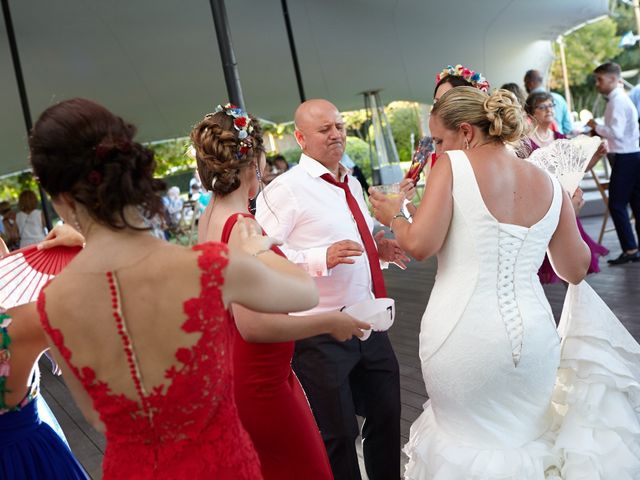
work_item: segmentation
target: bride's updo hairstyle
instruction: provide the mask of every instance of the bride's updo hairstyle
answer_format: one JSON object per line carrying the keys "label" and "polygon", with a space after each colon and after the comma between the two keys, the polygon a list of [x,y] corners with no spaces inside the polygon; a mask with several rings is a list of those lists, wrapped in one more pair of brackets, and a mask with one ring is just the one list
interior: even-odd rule
{"label": "bride's updo hairstyle", "polygon": [[149,219],[163,211],[163,205],[158,193],[165,189],[165,183],[152,177],[155,167],[153,152],[133,140],[136,128],[97,103],[86,99],[76,98],[61,102],[46,109],[37,120],[29,137],[30,159],[35,174],[43,188],[55,199],[61,194],[68,194],[77,202],[83,205],[94,220],[114,229],[132,228],[142,230],[147,228],[130,225],[125,214],[126,207],[137,207],[143,216]]}
{"label": "bride's updo hairstyle", "polygon": [[510,143],[517,143],[525,136],[526,125],[525,114],[522,107],[513,93],[507,90],[499,89],[488,95],[473,87],[457,87],[446,92],[434,106],[431,113],[439,117],[447,129],[457,131],[462,123],[468,123],[477,127],[488,137],[497,142]]}
{"label": "bride's updo hairstyle", "polygon": [[255,160],[257,168],[264,149],[261,129],[257,120],[243,111],[231,105],[219,108],[215,113],[207,114],[203,120],[193,127],[190,137],[195,150],[198,172],[204,187],[216,194],[223,196],[231,193],[240,187],[241,180],[240,173]]}

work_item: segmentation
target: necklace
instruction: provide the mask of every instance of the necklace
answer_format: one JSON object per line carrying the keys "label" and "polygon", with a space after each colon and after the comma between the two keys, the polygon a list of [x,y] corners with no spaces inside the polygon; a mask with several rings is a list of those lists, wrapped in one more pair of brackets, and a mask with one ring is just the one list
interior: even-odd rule
{"label": "necklace", "polygon": [[544,136],[540,135],[537,128],[533,131],[533,132],[532,136],[536,139],[541,146],[550,143],[553,139],[553,131],[549,129],[547,129],[547,134]]}

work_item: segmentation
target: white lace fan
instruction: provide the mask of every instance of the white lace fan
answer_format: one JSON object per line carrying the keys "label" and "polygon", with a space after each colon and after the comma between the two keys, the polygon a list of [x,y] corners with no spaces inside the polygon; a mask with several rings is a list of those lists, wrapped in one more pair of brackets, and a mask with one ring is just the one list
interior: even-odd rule
{"label": "white lace fan", "polygon": [[597,137],[589,137],[585,135],[580,135],[570,140],[562,139],[556,140],[546,147],[540,148],[535,151],[529,156],[527,160],[545,170],[556,177],[564,189],[573,194],[578,187],[584,175],[587,166],[601,143],[601,139]]}

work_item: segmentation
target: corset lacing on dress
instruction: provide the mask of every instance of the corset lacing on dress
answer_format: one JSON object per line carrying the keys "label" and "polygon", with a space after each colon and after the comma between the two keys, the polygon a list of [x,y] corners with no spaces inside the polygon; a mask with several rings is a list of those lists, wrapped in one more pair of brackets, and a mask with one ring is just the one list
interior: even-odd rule
{"label": "corset lacing on dress", "polygon": [[516,299],[514,280],[516,259],[524,241],[505,230],[501,226],[499,232],[499,254],[497,287],[498,300],[500,313],[512,346],[512,355],[515,367],[519,362],[522,349],[523,335],[523,323]]}

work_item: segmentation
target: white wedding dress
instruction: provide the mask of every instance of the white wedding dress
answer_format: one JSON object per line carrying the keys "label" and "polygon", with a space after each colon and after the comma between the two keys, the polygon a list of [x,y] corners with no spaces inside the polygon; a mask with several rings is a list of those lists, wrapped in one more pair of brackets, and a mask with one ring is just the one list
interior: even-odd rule
{"label": "white wedding dress", "polygon": [[413,424],[405,451],[409,457],[405,477],[412,480],[498,480],[587,479],[619,480],[640,478],[640,347],[585,281],[577,286],[570,286],[558,331],[537,275],[551,237],[558,223],[562,200],[562,189],[555,178],[552,204],[543,218],[530,228],[497,222],[485,206],[471,166],[463,151],[449,152],[453,174],[453,215],[448,235],[439,256],[436,282],[422,320],[420,338],[420,359],[429,398],[420,417]]}

